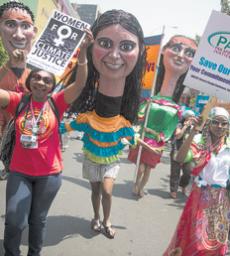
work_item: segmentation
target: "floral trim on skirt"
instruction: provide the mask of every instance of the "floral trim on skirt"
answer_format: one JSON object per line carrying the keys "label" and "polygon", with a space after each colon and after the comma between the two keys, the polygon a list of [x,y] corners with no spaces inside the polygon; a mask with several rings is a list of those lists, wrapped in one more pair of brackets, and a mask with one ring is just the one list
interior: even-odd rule
{"label": "floral trim on skirt", "polygon": [[167,249],[163,255],[166,256],[173,256],[171,255],[180,256],[221,256],[226,254],[229,228],[230,214],[229,199],[227,191],[225,188],[216,188],[211,186],[199,187],[195,184],[194,184],[190,195],[187,201],[181,216],[175,233]]}

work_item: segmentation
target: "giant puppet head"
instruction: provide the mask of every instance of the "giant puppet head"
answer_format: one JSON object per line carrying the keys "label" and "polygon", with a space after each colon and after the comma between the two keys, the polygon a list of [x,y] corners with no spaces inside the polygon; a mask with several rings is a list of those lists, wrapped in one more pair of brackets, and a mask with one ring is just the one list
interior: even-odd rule
{"label": "giant puppet head", "polygon": [[[85,86],[80,96],[74,104],[74,108],[76,112],[85,112],[95,108],[96,91],[98,90],[101,79],[113,79],[113,80],[125,78],[125,85],[122,92],[121,114],[132,123],[137,119],[137,112],[139,104],[141,81],[143,76],[146,59],[146,51],[144,45],[144,36],[142,28],[135,16],[122,10],[114,10],[116,9],[107,11],[97,18],[91,28],[95,41],[88,49],[87,54],[89,75]],[[119,96],[114,94],[121,91],[118,86],[114,88],[113,96]]]}
{"label": "giant puppet head", "polygon": [[[165,45],[162,50],[160,61],[158,74],[155,89],[155,94],[159,93],[161,89],[163,82],[165,82],[165,78],[167,77],[168,81],[170,80],[174,82],[175,86],[174,90],[171,95],[174,101],[178,102],[184,88],[183,83],[186,74],[192,61],[194,56],[197,49],[197,43],[192,39],[188,37],[180,35],[176,35],[172,37]],[[166,86],[170,86],[169,84]]]}
{"label": "giant puppet head", "polygon": [[176,75],[177,74],[182,75],[187,72],[190,65],[194,57],[197,46],[196,42],[192,39],[188,38],[184,36],[173,36],[170,40],[164,47],[162,52],[163,56],[163,62],[165,69],[166,70],[172,72]]}
{"label": "giant puppet head", "polygon": [[32,12],[28,7],[21,3],[15,1],[11,1],[0,6],[0,35],[4,46],[9,56],[10,60],[13,58],[15,50],[22,50],[26,55],[31,49],[32,45],[32,41],[35,37],[37,29],[34,25],[34,16]]}

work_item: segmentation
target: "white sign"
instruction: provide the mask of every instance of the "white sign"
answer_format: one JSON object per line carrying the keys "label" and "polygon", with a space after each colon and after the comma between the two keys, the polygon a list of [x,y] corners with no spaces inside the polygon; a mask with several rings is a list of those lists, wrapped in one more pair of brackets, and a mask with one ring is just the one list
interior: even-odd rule
{"label": "white sign", "polygon": [[214,96],[225,101],[230,102],[230,16],[217,11],[213,11],[210,17],[204,33],[202,37],[197,50],[194,58],[185,79],[184,84],[189,87],[196,89],[209,95]]}
{"label": "white sign", "polygon": [[60,12],[56,10],[54,10],[53,14],[50,18],[47,26],[43,31],[41,35],[36,41],[33,46],[28,56],[27,63],[35,67],[43,69],[60,76],[64,71],[73,55],[75,54],[76,50],[79,46],[85,35],[84,28],[90,28],[89,24]]}

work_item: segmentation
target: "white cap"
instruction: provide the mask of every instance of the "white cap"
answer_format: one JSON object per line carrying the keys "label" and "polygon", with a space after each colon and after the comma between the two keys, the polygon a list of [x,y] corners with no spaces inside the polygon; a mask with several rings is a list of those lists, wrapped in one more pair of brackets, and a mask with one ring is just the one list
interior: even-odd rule
{"label": "white cap", "polygon": [[191,110],[185,110],[182,114],[183,118],[186,119],[186,118],[195,116],[195,113]]}
{"label": "white cap", "polygon": [[216,107],[212,108],[209,114],[209,117],[212,119],[218,116],[222,116],[224,117],[229,121],[230,121],[229,118],[229,113],[225,108],[219,107]]}

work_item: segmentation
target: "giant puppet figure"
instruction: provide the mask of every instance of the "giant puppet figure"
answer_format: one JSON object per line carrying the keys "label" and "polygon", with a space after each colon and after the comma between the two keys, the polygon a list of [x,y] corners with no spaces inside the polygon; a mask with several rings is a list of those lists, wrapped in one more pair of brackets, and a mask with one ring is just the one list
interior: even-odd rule
{"label": "giant puppet figure", "polygon": [[[101,231],[109,238],[114,238],[115,230],[111,227],[110,218],[113,185],[119,170],[119,157],[120,151],[126,146],[122,142],[122,138],[126,138],[131,144],[135,144],[134,131],[131,125],[137,117],[138,106],[139,102],[142,76],[145,65],[145,58],[146,54],[143,39],[143,31],[137,19],[131,14],[121,10],[112,10],[104,13],[96,20],[91,29],[94,36],[95,40],[88,52],[88,69],[89,74],[87,79],[86,86],[77,102],[77,111],[82,113],[78,114],[77,118],[69,124],[64,124],[63,131],[79,130],[84,132],[83,139],[83,149],[85,157],[83,165],[83,177],[89,180],[91,186],[92,192],[91,198],[94,212],[94,216],[91,223],[91,228],[95,231]],[[101,223],[99,212],[101,202],[103,210],[103,218]],[[76,65],[82,65],[87,63],[79,63]]]}
{"label": "giant puppet figure", "polygon": [[[155,92],[156,95],[149,99],[143,101],[140,106],[139,116],[140,120],[144,120],[148,104],[150,104],[148,117],[144,140],[152,149],[152,151],[143,148],[141,154],[139,169],[137,173],[136,180],[133,189],[133,194],[142,197],[144,196],[144,187],[148,181],[151,169],[155,167],[159,162],[166,142],[171,138],[179,120],[181,115],[180,107],[177,103],[184,88],[183,81],[194,56],[197,46],[195,41],[187,37],[179,35],[176,35],[171,38],[167,44],[163,47],[159,65],[159,70],[156,83]],[[128,157],[131,162],[136,163],[138,152],[138,148],[131,149]]]}
{"label": "giant puppet figure", "polygon": [[[26,67],[26,56],[30,49],[37,30],[34,26],[34,16],[32,12],[28,7],[21,3],[15,1],[11,1],[0,6],[0,34],[2,42],[8,54],[9,58],[8,62],[0,68],[0,88],[2,89],[19,92],[26,92],[27,90],[25,86],[25,80],[29,73],[29,71]],[[4,129],[11,117],[10,115],[3,111],[0,111],[0,141],[3,134]],[[4,174],[0,177],[2,178],[6,175]],[[5,167],[6,170],[8,167]]]}

